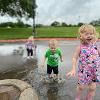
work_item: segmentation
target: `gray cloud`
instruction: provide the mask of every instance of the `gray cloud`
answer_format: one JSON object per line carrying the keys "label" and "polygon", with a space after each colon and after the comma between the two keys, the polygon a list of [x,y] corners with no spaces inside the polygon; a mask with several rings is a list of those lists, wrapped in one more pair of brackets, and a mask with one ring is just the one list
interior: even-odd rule
{"label": "gray cloud", "polygon": [[98,0],[37,0],[37,4],[38,6],[37,11],[37,15],[36,20],[37,18],[37,23],[49,24],[53,21],[57,20],[58,21],[62,21],[60,22],[65,21],[67,23],[72,24],[76,23],[80,21],[87,22],[89,22],[94,19],[99,18],[100,18],[100,14],[98,13],[100,9],[100,1]]}

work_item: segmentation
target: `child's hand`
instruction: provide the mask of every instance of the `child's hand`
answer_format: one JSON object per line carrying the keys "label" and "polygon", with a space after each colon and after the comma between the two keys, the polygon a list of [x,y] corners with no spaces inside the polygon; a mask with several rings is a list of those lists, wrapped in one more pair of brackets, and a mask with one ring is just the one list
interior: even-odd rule
{"label": "child's hand", "polygon": [[76,72],[75,70],[71,70],[68,74],[67,72],[67,77],[70,77],[75,76]]}

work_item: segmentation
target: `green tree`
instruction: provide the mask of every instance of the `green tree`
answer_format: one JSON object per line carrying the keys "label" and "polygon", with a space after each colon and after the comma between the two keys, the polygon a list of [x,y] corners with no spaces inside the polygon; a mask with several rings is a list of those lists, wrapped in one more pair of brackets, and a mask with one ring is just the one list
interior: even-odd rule
{"label": "green tree", "polygon": [[17,17],[18,19],[22,17],[30,18],[34,18],[35,16],[35,11],[36,5],[35,0],[0,0],[0,14],[1,16],[6,15],[8,15],[12,17]]}
{"label": "green tree", "polygon": [[78,22],[78,26],[81,26],[85,23],[80,22],[79,24]]}
{"label": "green tree", "polygon": [[69,26],[64,22],[63,22],[60,24],[64,27]]}
{"label": "green tree", "polygon": [[60,23],[57,21],[53,21],[55,22],[51,23],[51,26],[60,26]]}

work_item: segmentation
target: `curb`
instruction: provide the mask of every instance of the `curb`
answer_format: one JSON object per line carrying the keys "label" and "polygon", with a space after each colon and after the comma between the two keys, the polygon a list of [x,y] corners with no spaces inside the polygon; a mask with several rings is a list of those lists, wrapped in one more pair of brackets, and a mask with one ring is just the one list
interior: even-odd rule
{"label": "curb", "polygon": [[[63,40],[79,40],[76,38],[33,38],[33,40],[48,40],[52,39]],[[28,40],[26,39],[16,39],[12,40],[0,40],[1,43],[6,43],[9,42],[7,43],[11,42],[9,43],[20,42],[26,42]]]}
{"label": "curb", "polygon": [[11,85],[16,87],[20,90],[21,94],[20,95],[19,100],[39,100],[39,99],[35,91],[32,87],[30,87],[32,86],[27,83],[23,81],[16,79],[7,79],[3,80],[0,80],[0,85],[5,85],[10,86],[8,85],[12,86]]}
{"label": "curb", "polygon": [[[62,40],[70,40],[68,41],[80,40],[77,38],[33,38],[33,40],[42,41],[47,41],[51,39]],[[13,40],[0,40],[0,43],[10,43],[23,42],[27,42],[27,39],[15,39]],[[100,42],[100,38],[96,41]]]}

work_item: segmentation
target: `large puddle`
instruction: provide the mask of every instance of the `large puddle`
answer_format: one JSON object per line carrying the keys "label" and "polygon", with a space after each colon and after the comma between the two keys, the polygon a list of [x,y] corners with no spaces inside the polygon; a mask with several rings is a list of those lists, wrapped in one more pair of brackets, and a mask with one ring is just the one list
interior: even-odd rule
{"label": "large puddle", "polygon": [[[65,82],[63,83],[57,84],[59,83],[46,84],[42,82],[41,81],[41,75],[44,74],[45,76],[46,72],[46,65],[43,73],[41,66],[42,61],[45,51],[46,50],[48,46],[47,45],[47,41],[36,41],[37,47],[36,54],[33,59],[27,59],[26,56],[27,56],[26,53],[25,46],[23,43],[17,44],[0,44],[0,79],[13,78],[17,78],[25,81],[32,85],[32,86],[36,91],[38,95],[40,100],[74,100],[75,96],[76,86],[76,77],[68,79],[67,77],[66,79],[66,74],[71,68],[71,62],[73,53],[75,49],[76,45],[80,44],[79,43],[78,41],[59,41],[59,44],[63,52],[64,63],[60,63],[59,70],[60,75],[65,79]],[[22,53],[24,54],[19,54],[19,53],[15,51],[18,51],[20,47],[22,47],[24,52]],[[96,99],[94,100],[100,100],[98,99],[99,95],[95,97]]]}

